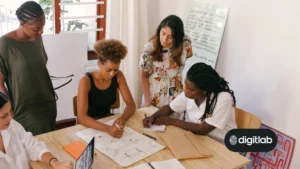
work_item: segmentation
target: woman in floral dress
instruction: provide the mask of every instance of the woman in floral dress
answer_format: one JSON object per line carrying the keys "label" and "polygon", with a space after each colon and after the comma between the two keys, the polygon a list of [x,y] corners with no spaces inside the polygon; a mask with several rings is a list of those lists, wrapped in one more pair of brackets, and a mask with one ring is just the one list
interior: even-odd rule
{"label": "woman in floral dress", "polygon": [[174,15],[170,15],[162,20],[157,29],[155,35],[151,38],[149,42],[144,45],[144,50],[141,56],[140,62],[139,66],[141,70],[141,76],[142,90],[144,95],[143,98],[143,103],[142,107],[146,107],[152,105],[159,108],[170,103],[172,100],[182,92],[182,81],[181,76],[184,65],[187,58],[192,56],[192,48],[190,39],[184,33],[184,28],[182,20],[178,17]]}

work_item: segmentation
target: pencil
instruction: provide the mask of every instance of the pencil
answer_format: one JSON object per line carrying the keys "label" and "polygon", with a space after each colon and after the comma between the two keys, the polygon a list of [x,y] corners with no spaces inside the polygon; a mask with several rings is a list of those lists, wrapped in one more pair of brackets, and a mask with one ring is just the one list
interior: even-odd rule
{"label": "pencil", "polygon": [[118,129],[120,129],[119,125],[117,124],[115,124]]}

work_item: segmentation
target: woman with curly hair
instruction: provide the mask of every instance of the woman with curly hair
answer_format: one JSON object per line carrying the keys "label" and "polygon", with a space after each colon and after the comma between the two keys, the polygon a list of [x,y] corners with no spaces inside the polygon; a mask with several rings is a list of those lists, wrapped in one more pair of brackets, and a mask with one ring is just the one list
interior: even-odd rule
{"label": "woman with curly hair", "polygon": [[[124,126],[126,122],[132,115],[135,112],[136,108],[135,104],[122,71],[119,70],[120,63],[122,59],[124,59],[127,53],[127,49],[119,40],[101,40],[97,42],[94,46],[94,50],[98,56],[98,62],[99,70],[87,73],[80,79],[77,98],[78,121],[83,125],[92,128],[106,132],[112,136],[118,138],[122,136]],[[118,89],[121,94],[126,105],[123,114],[119,118],[115,120],[114,124],[110,126],[95,120],[97,118],[102,118],[111,115],[110,108],[116,101],[116,93]]]}

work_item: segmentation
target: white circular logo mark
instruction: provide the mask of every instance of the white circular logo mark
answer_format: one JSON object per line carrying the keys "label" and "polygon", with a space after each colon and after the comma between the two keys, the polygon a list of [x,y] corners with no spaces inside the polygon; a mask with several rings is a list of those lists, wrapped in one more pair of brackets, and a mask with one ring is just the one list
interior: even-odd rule
{"label": "white circular logo mark", "polygon": [[232,135],[229,139],[230,144],[232,145],[236,145],[237,143],[237,137],[234,135]]}

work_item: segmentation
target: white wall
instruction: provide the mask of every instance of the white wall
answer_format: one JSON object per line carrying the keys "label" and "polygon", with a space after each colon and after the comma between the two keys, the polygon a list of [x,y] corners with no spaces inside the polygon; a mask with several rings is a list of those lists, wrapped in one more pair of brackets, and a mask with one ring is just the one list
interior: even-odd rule
{"label": "white wall", "polygon": [[[224,0],[211,0],[209,2],[221,5],[229,8],[229,13],[227,22],[217,64],[216,70],[230,82],[230,87],[235,91],[235,95],[237,99],[237,106],[259,116],[264,123],[299,140],[300,136],[299,127],[300,111],[300,106],[299,102],[300,98],[300,69],[299,65],[300,61],[299,53],[300,27],[299,19],[300,13],[299,7],[300,1],[294,0],[267,0],[263,1],[257,0],[248,1]],[[154,33],[157,25],[163,18],[170,14],[176,14],[182,18],[184,14],[185,0],[152,0],[148,9],[148,20],[154,25],[149,26],[149,32]],[[290,168],[295,169],[300,167],[300,160],[300,145],[296,144],[292,163]]]}

